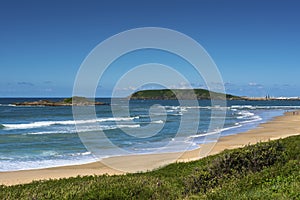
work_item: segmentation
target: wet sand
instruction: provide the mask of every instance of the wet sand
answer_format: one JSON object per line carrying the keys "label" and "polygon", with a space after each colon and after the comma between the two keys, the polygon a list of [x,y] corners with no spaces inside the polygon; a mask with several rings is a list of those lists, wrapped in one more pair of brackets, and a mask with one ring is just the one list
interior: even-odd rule
{"label": "wet sand", "polygon": [[123,156],[107,158],[97,162],[87,164],[57,167],[43,169],[27,170],[8,172],[0,172],[0,184],[9,185],[14,185],[18,184],[29,183],[35,180],[41,180],[54,179],[90,175],[96,175],[107,174],[111,175],[118,174],[124,174],[128,172],[138,172],[152,170],[170,163],[177,162],[186,162],[199,159],[208,155],[216,154],[226,149],[230,149],[242,147],[248,144],[254,144],[258,142],[278,139],[300,134],[300,115],[294,115],[293,112],[289,112],[282,116],[276,117],[271,121],[262,124],[256,128],[243,133],[222,137],[217,143],[213,143],[202,145],[197,149],[195,150],[178,153],[169,153],[145,155]]}

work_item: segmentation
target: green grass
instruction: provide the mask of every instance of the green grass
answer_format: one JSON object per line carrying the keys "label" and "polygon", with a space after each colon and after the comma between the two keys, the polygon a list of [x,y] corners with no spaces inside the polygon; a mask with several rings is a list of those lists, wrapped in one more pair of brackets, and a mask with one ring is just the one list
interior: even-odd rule
{"label": "green grass", "polygon": [[0,186],[0,199],[300,199],[300,136],[293,136],[286,139],[257,144],[234,150],[227,150],[217,155],[207,157],[197,161],[186,163],[175,163],[159,169],[150,172],[115,176],[89,176],[47,181],[38,181],[28,184],[6,187],[8,186]]}
{"label": "green grass", "polygon": [[66,98],[63,100],[63,103],[67,103],[72,104],[72,102],[78,103],[83,102],[91,102],[88,98],[76,96],[72,96],[74,97]]}

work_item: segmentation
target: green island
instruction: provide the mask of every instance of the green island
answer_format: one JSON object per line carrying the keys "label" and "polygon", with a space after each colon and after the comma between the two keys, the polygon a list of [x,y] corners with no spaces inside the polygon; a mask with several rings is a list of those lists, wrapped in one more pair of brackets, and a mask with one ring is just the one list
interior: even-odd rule
{"label": "green island", "polygon": [[201,99],[208,99],[206,100],[213,99],[225,99],[225,97],[229,100],[244,100],[244,98],[242,97],[232,95],[228,94],[224,94],[210,91],[209,90],[201,89],[172,89],[174,90],[168,89],[162,89],[160,90],[144,90],[136,92],[130,96],[130,99],[141,99],[145,100],[149,99],[154,100],[164,100],[185,99],[194,99],[195,97],[200,100]]}
{"label": "green island", "polygon": [[61,101],[57,102],[52,101],[48,100],[41,100],[29,102],[20,102],[14,103],[14,105],[19,106],[80,106],[99,105],[108,105],[108,103],[100,102],[95,102],[89,99],[84,97],[74,96],[75,97],[66,98]]}
{"label": "green island", "polygon": [[144,90],[138,91],[134,93],[129,97],[130,99],[143,100],[170,100],[183,99],[190,100],[188,99],[209,100],[213,99],[216,100],[220,100],[218,99],[225,100],[235,100],[258,101],[300,101],[300,97],[269,97],[271,96],[267,95],[264,97],[255,97],[239,96],[228,94],[224,94],[211,91],[203,89],[157,89],[153,90]]}
{"label": "green island", "polygon": [[300,136],[292,136],[287,138],[283,139],[250,145],[238,149],[230,150],[226,150],[219,154],[188,163],[175,163],[150,172],[122,175],[82,176],[84,177],[66,178],[57,180],[35,181],[29,184],[10,186],[0,186],[0,199],[265,199],[300,199]]}

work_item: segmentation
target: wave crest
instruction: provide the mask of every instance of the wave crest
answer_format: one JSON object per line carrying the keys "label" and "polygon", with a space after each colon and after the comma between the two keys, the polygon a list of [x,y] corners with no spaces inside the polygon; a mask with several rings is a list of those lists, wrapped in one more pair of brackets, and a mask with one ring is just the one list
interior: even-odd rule
{"label": "wave crest", "polygon": [[66,125],[85,124],[89,124],[99,122],[107,122],[126,121],[131,121],[139,117],[109,117],[107,118],[101,118],[94,120],[80,120],[74,121],[76,120],[55,121],[42,121],[29,123],[17,124],[4,124],[0,125],[0,128],[13,129],[30,129],[44,127],[56,125]]}

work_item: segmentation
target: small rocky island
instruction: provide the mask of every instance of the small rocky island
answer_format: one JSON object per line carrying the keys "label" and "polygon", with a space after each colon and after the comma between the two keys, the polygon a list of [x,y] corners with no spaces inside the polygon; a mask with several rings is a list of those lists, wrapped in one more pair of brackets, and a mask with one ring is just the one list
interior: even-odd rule
{"label": "small rocky island", "polygon": [[73,96],[75,97],[67,98],[63,99],[63,100],[58,102],[47,100],[43,100],[28,102],[22,102],[14,103],[14,105],[19,106],[82,106],[101,105],[109,105],[108,103],[100,102],[96,102],[92,101],[87,98],[83,97]]}
{"label": "small rocky island", "polygon": [[242,97],[232,95],[228,94],[224,94],[211,91],[203,89],[159,89],[157,90],[144,90],[136,92],[129,97],[130,99],[145,100],[172,100],[181,99],[190,100],[196,98],[199,100],[223,99],[232,100],[244,100],[244,98]]}

